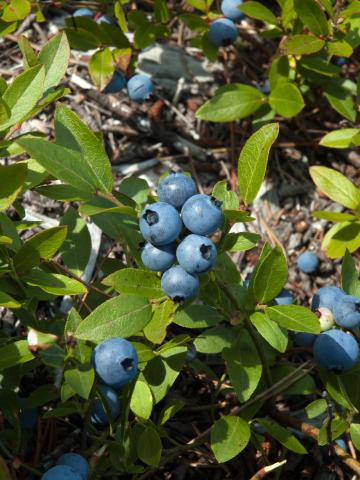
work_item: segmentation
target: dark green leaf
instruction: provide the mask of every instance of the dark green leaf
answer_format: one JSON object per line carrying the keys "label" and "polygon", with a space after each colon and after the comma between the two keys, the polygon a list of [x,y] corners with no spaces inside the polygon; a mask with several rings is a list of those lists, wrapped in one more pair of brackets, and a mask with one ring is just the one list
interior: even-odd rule
{"label": "dark green leaf", "polygon": [[10,367],[31,361],[34,357],[28,348],[28,342],[25,340],[20,340],[1,347],[0,350],[0,370],[6,369]]}
{"label": "dark green leaf", "polygon": [[200,329],[216,325],[221,322],[224,318],[216,309],[206,305],[191,305],[189,306],[178,310],[174,318],[174,323],[181,326],[185,328],[196,329]]}
{"label": "dark green leaf", "polygon": [[238,455],[246,446],[250,439],[250,434],[251,434],[249,426],[247,422],[241,418],[236,416],[224,416],[215,422],[211,430],[211,448],[216,458],[219,463],[224,463]]}
{"label": "dark green leaf", "polygon": [[315,0],[294,0],[294,7],[296,12],[303,23],[307,27],[316,35],[320,36],[321,35],[325,36],[329,34],[329,25],[325,14],[318,4]]}
{"label": "dark green leaf", "polygon": [[124,268],[126,269],[121,269],[113,273],[104,279],[102,283],[113,288],[118,292],[123,293],[140,296],[141,297],[156,298],[160,298],[164,296],[164,292],[161,288],[159,276],[154,272],[147,270],[143,270],[132,268]]}
{"label": "dark green leaf", "polygon": [[45,69],[44,92],[51,88],[57,86],[65,74],[67,69],[70,56],[70,47],[65,32],[60,32],[60,33],[51,38],[44,46],[40,52],[38,59],[40,64],[44,65]]}
{"label": "dark green leaf", "polygon": [[280,50],[283,55],[305,55],[312,54],[321,50],[325,46],[325,41],[313,36],[309,34],[301,34],[290,37],[284,37],[280,44]]}
{"label": "dark green leaf", "polygon": [[269,302],[271,300],[282,290],[287,279],[288,273],[286,259],[281,248],[277,247],[270,251],[262,260],[259,266],[254,273],[249,286],[255,297],[258,302],[263,303]]}
{"label": "dark green leaf", "polygon": [[139,436],[137,444],[137,453],[140,459],[146,464],[152,466],[158,466],[160,462],[162,450],[162,444],[159,435],[156,430],[152,425],[148,425]]}
{"label": "dark green leaf", "polygon": [[318,317],[311,311],[303,306],[293,305],[282,305],[278,306],[267,307],[264,312],[268,318],[276,322],[281,326],[294,331],[313,333],[317,334],[320,333],[320,326]]}
{"label": "dark green leaf", "polygon": [[245,15],[255,19],[260,20],[273,25],[277,25],[277,19],[270,9],[265,6],[259,2],[255,1],[248,1],[242,4],[239,8]]}
{"label": "dark green leaf", "polygon": [[0,211],[4,210],[14,202],[18,194],[21,190],[26,177],[27,167],[27,163],[16,163],[18,164],[4,165],[0,165]]}
{"label": "dark green leaf", "polygon": [[56,295],[76,295],[86,293],[87,289],[83,284],[76,280],[60,274],[48,273],[38,269],[34,269],[22,277],[25,282],[30,285],[39,287],[46,292]]}
{"label": "dark green leaf", "polygon": [[301,455],[306,454],[307,452],[303,445],[297,440],[295,436],[290,433],[287,429],[281,426],[273,421],[269,421],[264,419],[256,419],[263,427],[265,427],[269,434],[273,437],[283,445],[289,450]]}
{"label": "dark green leaf", "polygon": [[263,313],[259,312],[255,312],[249,317],[252,323],[258,332],[272,347],[280,352],[285,352],[287,347],[288,341],[288,336],[286,330],[278,326],[278,324],[266,317]]}

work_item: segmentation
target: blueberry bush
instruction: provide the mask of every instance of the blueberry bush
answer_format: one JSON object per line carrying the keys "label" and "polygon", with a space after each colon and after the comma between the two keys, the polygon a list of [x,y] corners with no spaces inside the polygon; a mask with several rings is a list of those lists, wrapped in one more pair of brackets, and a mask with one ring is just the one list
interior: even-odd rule
{"label": "blueberry bush", "polygon": [[[45,1],[11,0],[0,2],[0,35],[17,43],[22,57],[21,71],[0,77],[0,314],[2,325],[0,344],[0,478],[79,480],[109,478],[207,478],[234,477],[240,468],[239,478],[290,478],[285,462],[295,471],[315,450],[322,457],[323,473],[348,478],[360,474],[360,395],[359,388],[360,282],[357,264],[360,241],[360,191],[355,182],[319,161],[308,170],[319,194],[341,205],[342,211],[312,209],[313,218],[336,223],[316,240],[323,253],[306,247],[297,257],[297,267],[305,283],[316,276],[326,255],[341,269],[337,284],[325,277],[321,288],[313,288],[310,305],[289,288],[289,255],[280,238],[263,233],[253,209],[271,173],[283,130],[297,129],[308,142],[307,117],[327,111],[338,123],[323,124],[315,147],[340,151],[360,145],[357,124],[358,92],[356,48],[359,44],[360,1],[282,0],[278,2],[189,0],[185,2],[149,1]],[[229,174],[204,190],[195,169],[191,151],[185,151],[191,167],[158,173],[155,187],[138,175],[116,176],[105,145],[104,132],[94,131],[69,102],[70,90],[64,77],[76,61],[71,52],[90,51],[87,67],[91,80],[108,109],[117,97],[126,99],[133,113],[142,107],[151,109],[159,94],[155,81],[137,70],[138,56],[156,41],[171,43],[175,27],[188,33],[188,44],[211,63],[221,59],[226,82],[196,109],[196,120],[230,130],[232,159]],[[40,48],[21,33],[25,25],[41,25],[59,8],[63,14],[60,29]],[[248,41],[265,56],[267,68],[254,79],[244,71],[230,75]],[[26,203],[32,194],[57,203],[58,219],[51,224],[28,216]],[[245,276],[238,255],[253,259],[251,273]],[[238,126],[244,126],[239,156],[233,140]],[[187,477],[178,468],[188,464],[196,467]],[[45,115],[48,131],[36,127]],[[199,474],[201,462],[208,468],[206,476]],[[292,168],[282,165],[286,176],[292,176]],[[10,330],[4,326],[9,317],[12,321]]]}

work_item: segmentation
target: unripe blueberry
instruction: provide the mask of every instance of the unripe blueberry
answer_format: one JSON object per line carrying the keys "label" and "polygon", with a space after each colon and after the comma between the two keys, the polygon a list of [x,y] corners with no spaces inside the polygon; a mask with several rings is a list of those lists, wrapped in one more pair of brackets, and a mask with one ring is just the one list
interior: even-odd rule
{"label": "unripe blueberry", "polygon": [[159,183],[158,190],[158,196],[161,202],[165,202],[170,204],[177,208],[181,208],[187,199],[196,194],[197,189],[195,183],[191,177],[180,172],[176,173],[172,173],[167,176]]}
{"label": "unripe blueberry", "polygon": [[293,339],[295,344],[301,347],[312,347],[316,339],[317,335],[315,334],[303,332],[295,332],[294,335]]}
{"label": "unripe blueberry", "polygon": [[285,288],[283,288],[279,294],[274,298],[274,302],[278,305],[286,305],[293,304],[294,302],[294,298],[291,292]]}
{"label": "unripe blueberry", "polygon": [[197,276],[188,273],[180,266],[174,266],[165,272],[162,277],[161,282],[161,286],[166,295],[176,303],[181,303],[193,297],[198,293],[199,287],[199,280]]}
{"label": "unripe blueberry", "polygon": [[80,474],[78,473],[72,468],[66,465],[56,465],[48,470],[41,478],[43,479],[41,480],[83,480]]}
{"label": "unripe blueberry", "polygon": [[319,265],[319,259],[316,254],[310,251],[306,251],[300,255],[297,262],[299,270],[305,273],[313,273],[318,269]]}
{"label": "unripe blueberry", "polygon": [[330,329],[334,326],[335,322],[333,314],[331,310],[325,307],[319,307],[319,309],[315,310],[315,314],[318,316],[320,325],[320,329],[322,332]]}
{"label": "unripe blueberry", "polygon": [[167,270],[175,263],[176,259],[176,244],[174,243],[162,246],[155,246],[148,242],[146,242],[141,248],[141,259],[145,267],[153,271],[163,272]]}
{"label": "unripe blueberry", "polygon": [[221,10],[225,17],[236,22],[237,21],[241,20],[245,16],[243,12],[239,10],[239,6],[243,4],[243,0],[223,0],[221,4]]}
{"label": "unripe blueberry", "polygon": [[359,355],[359,348],[356,340],[352,335],[336,329],[332,329],[318,335],[313,348],[314,357],[316,361],[321,367],[330,371],[337,372],[345,371],[353,367],[357,363]]}
{"label": "unripe blueberry", "polygon": [[116,93],[120,92],[126,85],[126,79],[124,75],[119,71],[115,71],[112,78],[103,91],[103,93],[107,94]]}
{"label": "unripe blueberry", "polygon": [[57,465],[65,465],[70,467],[79,474],[80,474],[83,480],[88,480],[90,473],[90,467],[88,462],[82,455],[75,453],[66,453],[61,456],[57,461]]}
{"label": "unripe blueberry", "polygon": [[333,286],[328,286],[320,288],[313,297],[311,306],[314,311],[320,307],[324,307],[329,308],[333,313],[334,305],[342,299],[342,297],[346,295],[344,291],[337,287]]}
{"label": "unripe blueberry", "polygon": [[217,256],[217,250],[215,244],[208,238],[200,235],[190,234],[180,243],[176,251],[176,255],[178,262],[183,269],[190,274],[207,272],[209,270],[214,266]]}
{"label": "unripe blueberry", "polygon": [[224,47],[232,44],[235,40],[237,36],[237,30],[236,26],[233,21],[226,18],[220,18],[211,23],[208,36],[210,41],[217,47]]}
{"label": "unripe blueberry", "polygon": [[[114,389],[105,385],[100,385],[99,388],[104,398],[111,413],[112,419],[114,422],[120,413],[121,405],[117,393]],[[100,398],[95,401],[91,414],[91,422],[96,425],[101,426],[106,426],[110,424],[110,420],[104,407],[101,399]]]}
{"label": "unripe blueberry", "polygon": [[138,356],[136,351],[130,342],[122,338],[110,338],[97,345],[93,351],[92,358],[92,362],[97,376],[103,384],[105,384],[113,388],[118,389],[127,384],[136,376],[138,369]]}
{"label": "unripe blueberry", "polygon": [[187,229],[194,234],[207,236],[212,234],[221,226],[223,219],[223,214],[221,208],[221,203],[213,197],[201,194],[197,194],[189,198],[184,204],[181,211],[182,220]]}
{"label": "unripe blueberry", "polygon": [[179,235],[182,229],[182,222],[179,213],[172,205],[162,202],[147,205],[141,214],[140,219],[140,231],[145,239],[154,245],[161,246],[172,243]]}
{"label": "unripe blueberry", "polygon": [[336,323],[342,327],[351,329],[356,327],[360,325],[360,298],[353,296],[344,294],[339,301],[335,303],[333,307],[333,311]]}
{"label": "unripe blueberry", "polygon": [[94,14],[90,9],[86,8],[79,8],[81,9],[77,9],[73,14],[74,17],[79,17],[83,16],[88,17],[93,17],[94,15]]}
{"label": "unripe blueberry", "polygon": [[128,93],[130,99],[137,102],[141,102],[147,99],[153,92],[154,87],[151,79],[145,75],[137,74],[130,78],[127,85]]}

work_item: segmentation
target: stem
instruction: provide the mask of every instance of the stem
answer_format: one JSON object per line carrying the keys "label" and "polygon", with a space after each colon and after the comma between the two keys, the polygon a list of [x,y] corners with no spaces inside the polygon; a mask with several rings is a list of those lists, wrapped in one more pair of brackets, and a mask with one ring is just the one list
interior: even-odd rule
{"label": "stem", "polygon": [[124,206],[111,192],[105,193],[99,190],[96,193],[96,195],[109,201],[113,203],[117,206],[119,207],[123,207]]}
{"label": "stem", "polygon": [[0,440],[0,449],[8,459],[14,462],[15,461],[19,462],[20,466],[26,470],[27,470],[33,474],[40,477],[43,475],[40,471],[33,467],[27,464],[22,462],[19,458],[14,456]]}

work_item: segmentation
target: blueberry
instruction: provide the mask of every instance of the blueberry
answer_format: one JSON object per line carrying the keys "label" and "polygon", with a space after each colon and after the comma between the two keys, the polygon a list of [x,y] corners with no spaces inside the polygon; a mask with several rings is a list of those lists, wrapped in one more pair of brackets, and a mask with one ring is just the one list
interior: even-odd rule
{"label": "blueberry", "polygon": [[203,235],[207,236],[213,233],[221,226],[223,219],[223,214],[221,208],[221,203],[213,197],[201,194],[197,194],[189,198],[182,207],[181,214],[184,225],[194,234]]}
{"label": "blueberry", "polygon": [[315,334],[303,332],[295,332],[293,337],[295,345],[302,347],[312,347],[316,339],[317,335]]}
{"label": "blueberry", "polygon": [[81,476],[83,480],[87,480],[90,475],[90,467],[88,462],[82,455],[75,453],[66,453],[61,456],[57,461],[57,465],[65,465],[70,467],[77,472]]}
{"label": "blueberry", "polygon": [[107,94],[116,93],[120,92],[126,85],[126,79],[124,75],[119,71],[115,71],[112,78],[103,91],[103,93]]}
{"label": "blueberry", "polygon": [[237,36],[237,30],[236,26],[233,21],[226,18],[221,18],[211,23],[208,36],[210,41],[217,47],[224,47],[232,44],[235,40]]}
{"label": "blueberry", "polygon": [[86,8],[79,8],[81,9],[77,9],[73,14],[74,17],[79,17],[83,16],[88,17],[93,17],[94,15],[92,11],[90,9]]}
{"label": "blueberry", "polygon": [[344,291],[337,287],[333,286],[327,286],[319,289],[313,297],[312,302],[312,309],[315,310],[320,307],[324,307],[328,308],[333,312],[334,305],[339,302],[342,297],[346,295]]}
{"label": "blueberry", "polygon": [[20,405],[20,425],[22,429],[27,430],[33,429],[36,426],[37,422],[38,414],[38,410],[35,408],[28,408],[27,406],[27,402],[25,398],[21,398],[19,401]]}
{"label": "blueberry", "polygon": [[315,309],[315,314],[318,316],[320,325],[320,330],[322,331],[326,331],[333,327],[335,323],[334,317],[332,311],[326,307],[319,307],[316,311]]}
{"label": "blueberry", "polygon": [[179,213],[172,205],[162,202],[147,205],[141,214],[140,219],[140,231],[145,239],[154,245],[161,246],[172,243],[179,235],[182,229],[182,222]]}
{"label": "blueberry", "polygon": [[99,24],[105,23],[108,24],[114,24],[114,19],[110,17],[107,15],[101,15],[101,16],[97,18],[96,23]]}
{"label": "blueberry", "polygon": [[177,303],[181,303],[195,296],[199,289],[199,281],[197,276],[188,273],[180,266],[174,266],[168,270],[163,274],[161,282],[161,286],[163,290],[173,301]]}
{"label": "blueberry", "polygon": [[237,21],[241,20],[245,16],[243,12],[239,10],[239,6],[243,4],[243,0],[223,0],[221,4],[221,10],[225,17],[226,17],[231,20],[236,21]]}
{"label": "blueberry", "polygon": [[141,258],[144,265],[147,268],[154,271],[163,272],[167,270],[175,263],[176,259],[176,244],[174,243],[162,246],[155,246],[148,242],[141,248]]}
{"label": "blueberry", "polygon": [[193,234],[190,234],[180,243],[176,251],[176,255],[178,262],[183,269],[190,274],[207,272],[209,270],[213,267],[216,261],[217,251],[215,244],[207,237]]}
{"label": "blueberry", "polygon": [[348,447],[344,439],[340,438],[339,438],[335,440],[335,443],[341,448],[346,451],[348,451]]}
{"label": "blueberry", "polygon": [[[118,397],[117,392],[112,388],[105,385],[99,385],[99,390],[100,390],[109,410],[111,411],[112,420],[116,420],[120,413],[121,407],[120,401]],[[102,399],[98,398],[95,402],[91,414],[91,422],[96,425],[101,426],[107,426],[110,422],[106,411],[104,407]]]}
{"label": "blueberry", "polygon": [[283,288],[279,294],[275,297],[274,302],[278,305],[286,305],[293,304],[294,302],[294,298],[290,291],[285,288]]}
{"label": "blueberry", "polygon": [[298,258],[297,264],[300,271],[304,272],[305,273],[313,273],[318,269],[319,265],[319,259],[315,253],[308,251],[303,252]]}
{"label": "blueberry", "polygon": [[196,359],[197,355],[196,347],[195,346],[193,342],[189,342],[187,345],[187,351],[185,359],[187,363],[188,362],[190,363],[192,362]]}
{"label": "blueberry", "polygon": [[314,344],[313,351],[315,360],[321,367],[334,372],[341,372],[350,369],[357,363],[359,354],[359,348],[356,340],[352,335],[336,329],[332,329],[322,333],[318,336]]}
{"label": "blueberry", "polygon": [[177,208],[181,208],[187,199],[196,194],[197,189],[195,183],[192,178],[180,172],[178,173],[171,173],[160,182],[158,188],[158,196],[160,201],[168,203],[172,205]]}
{"label": "blueberry", "polygon": [[347,63],[348,61],[349,60],[345,57],[333,55],[331,59],[331,63],[339,67],[341,67]]}
{"label": "blueberry", "polygon": [[92,362],[97,376],[101,382],[116,389],[118,389],[127,384],[136,376],[138,369],[138,357],[136,351],[130,342],[122,338],[110,338],[97,345],[93,351],[92,358]]}
{"label": "blueberry", "polygon": [[343,295],[339,301],[334,303],[333,310],[335,321],[337,324],[345,328],[349,328],[350,329],[359,326],[360,322],[360,298],[354,296],[348,295]]}
{"label": "blueberry", "polygon": [[43,479],[41,480],[83,480],[80,474],[72,468],[66,465],[56,465],[48,470],[41,478]]}
{"label": "blueberry", "polygon": [[130,78],[127,85],[128,93],[130,99],[137,102],[141,102],[147,99],[153,92],[154,87],[151,79],[145,75],[137,74]]}

